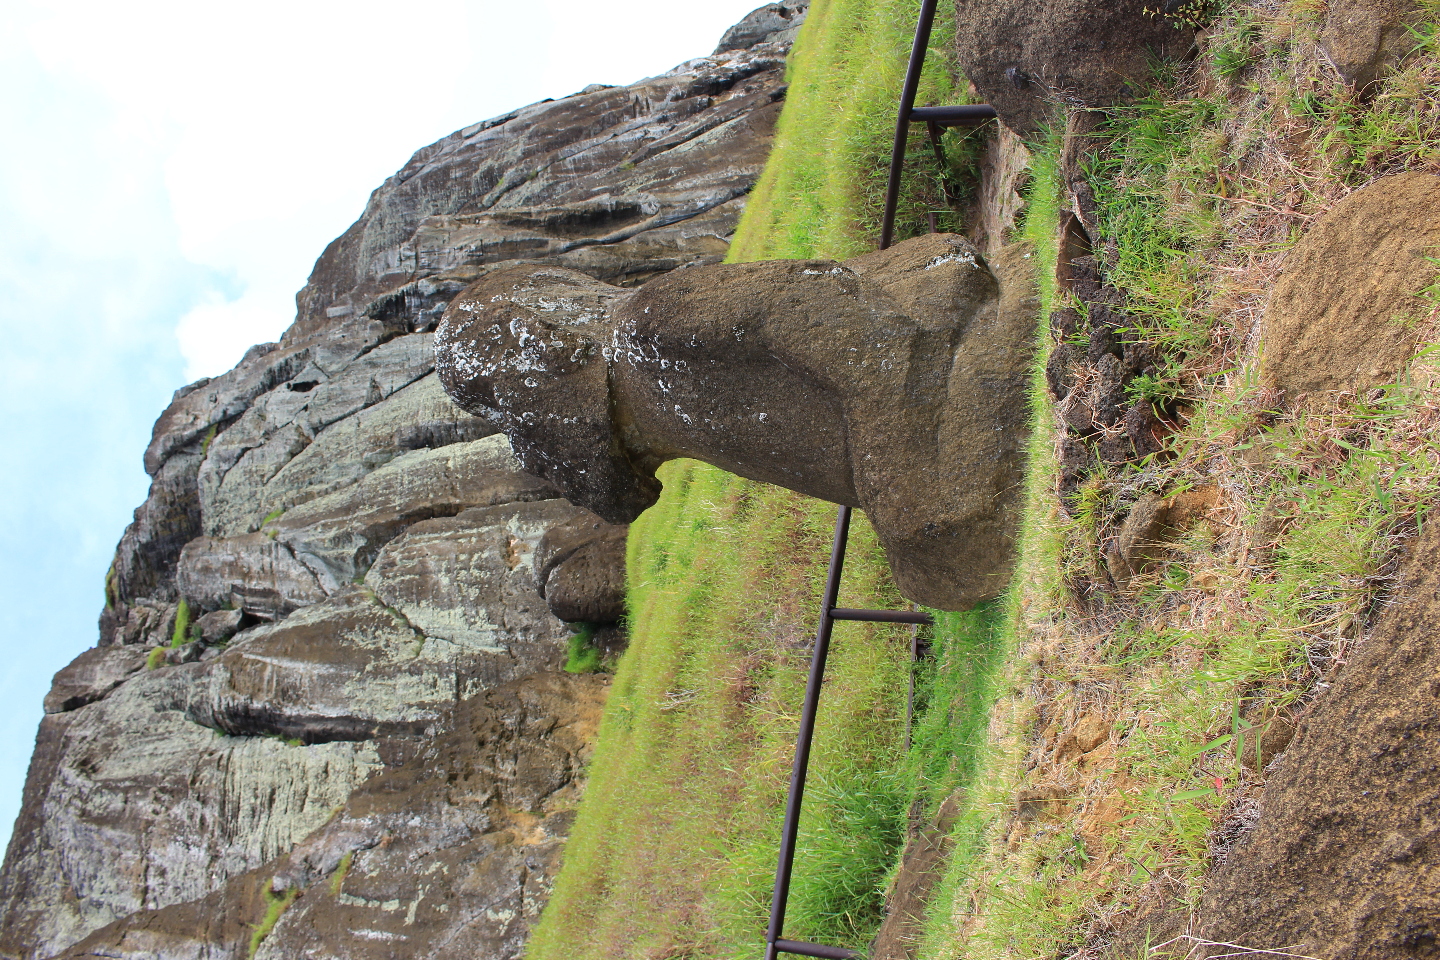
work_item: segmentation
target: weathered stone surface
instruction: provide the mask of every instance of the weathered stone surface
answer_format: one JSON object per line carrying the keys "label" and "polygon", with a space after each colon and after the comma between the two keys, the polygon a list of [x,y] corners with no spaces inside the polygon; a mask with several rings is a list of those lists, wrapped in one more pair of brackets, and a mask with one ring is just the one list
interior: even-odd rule
{"label": "weathered stone surface", "polygon": [[197,619],[195,625],[201,640],[208,644],[219,644],[227,641],[238,632],[246,618],[244,611],[237,609],[226,610],[222,609],[203,615]]}
{"label": "weathered stone surface", "polygon": [[736,50],[748,49],[761,42],[793,42],[808,12],[809,0],[789,0],[789,2],[771,3],[754,10],[725,33],[715,51],[715,56]]}
{"label": "weathered stone surface", "polygon": [[185,901],[205,894],[230,875],[241,873],[281,854],[328,819],[353,788],[375,768],[378,758],[372,744],[339,743],[299,749],[272,738],[227,738],[186,719],[184,711],[204,664],[141,671],[100,700],[44,720],[36,747],[41,776],[32,776],[0,885],[0,954],[30,958],[48,957],[91,930],[140,909]]}
{"label": "weathered stone surface", "polygon": [[186,600],[202,610],[212,610],[229,605],[265,619],[281,618],[301,607],[321,601],[327,596],[312,572],[295,557],[288,546],[261,532],[222,540],[202,536],[191,541],[182,553],[177,572],[177,581],[181,593]]}
{"label": "weathered stone surface", "polygon": [[[532,559],[537,545],[548,527],[567,521],[579,511],[567,502],[557,500],[470,509],[456,516],[417,523],[383,550],[364,580],[386,604],[394,607],[428,638],[439,638],[464,650],[505,655],[521,662],[521,672],[532,672],[551,660],[563,633],[534,588]],[[538,641],[541,650],[530,650]]]}
{"label": "weathered stone surface", "polygon": [[1327,57],[1345,81],[1363,89],[1382,77],[1416,47],[1417,41],[1408,28],[1420,19],[1420,6],[1413,0],[1329,0],[1326,6],[1325,21],[1320,34],[1320,43]]}
{"label": "weathered stone surface", "polygon": [[366,475],[360,482],[304,504],[276,519],[271,527],[279,541],[294,551],[297,559],[313,571],[324,589],[331,594],[367,571],[382,547],[410,525],[426,519],[455,515],[468,508],[552,499],[558,492],[552,484],[519,471],[505,436],[495,435],[483,440],[409,452]]}
{"label": "weathered stone surface", "polygon": [[534,560],[537,587],[555,615],[566,622],[611,623],[619,621],[626,613],[626,543],[629,526],[608,524],[586,510],[571,521],[549,528],[537,549]]}
{"label": "weathered stone surface", "polygon": [[656,467],[668,459],[687,455],[739,474],[866,510],[884,547],[901,593],[942,609],[962,609],[997,593],[1007,579],[1026,429],[1024,397],[1037,305],[1019,247],[1003,248],[989,265],[963,238],[933,234],[849,262],[789,261],[696,268],[655,280],[630,297],[580,275],[547,268],[516,268],[490,275],[457,298],[436,333],[437,371],[459,405],[504,426],[524,467],[554,481],[573,500],[613,522],[629,521],[657,497]]}
{"label": "weathered stone surface", "polygon": [[1433,955],[1440,940],[1440,709],[1440,651],[1435,626],[1440,615],[1440,534],[1427,524],[1401,572],[1400,600],[1381,620],[1370,640],[1353,655],[1333,687],[1324,695],[1270,775],[1261,797],[1261,817],[1253,832],[1216,867],[1197,912],[1203,925],[1198,932],[1209,939],[1312,956],[1372,960]]}
{"label": "weathered stone surface", "polygon": [[172,635],[176,614],[176,604],[148,599],[139,599],[129,603],[121,602],[107,605],[100,618],[100,645],[142,644],[152,646],[168,641]]}
{"label": "weathered stone surface", "polygon": [[1165,5],[1132,0],[1046,0],[1040,3],[1018,3],[1013,0],[956,0],[956,44],[960,69],[978,90],[981,98],[995,107],[1003,123],[1017,133],[1029,136],[1060,112],[1061,106],[1109,107],[1126,101],[1142,91],[1152,76],[1152,58],[1182,57],[1193,44],[1193,30],[1179,29],[1167,18],[1146,12]]}
{"label": "weathered stone surface", "polygon": [[136,913],[97,931],[62,955],[66,958],[237,960],[246,956],[253,926],[266,913],[266,891],[295,889],[301,892],[254,956],[271,960],[307,957],[387,960],[396,956],[516,958],[554,880],[606,688],[605,678],[546,672],[502,686],[462,703],[453,730],[428,741],[421,754],[360,786],[330,821],[285,855],[236,878],[204,899]]}
{"label": "weathered stone surface", "polygon": [[1291,394],[1356,391],[1394,381],[1413,355],[1420,327],[1436,306],[1417,294],[1440,278],[1440,268],[1429,259],[1440,246],[1440,178],[1430,173],[1412,172],[1380,179],[1350,195],[1313,224],[1288,256],[1265,310],[1262,332],[1262,382]]}
{"label": "weathered stone surface", "polygon": [[1170,555],[1170,545],[1180,534],[1200,520],[1219,503],[1220,491],[1216,486],[1206,486],[1165,497],[1153,492],[1144,494],[1132,507],[1115,539],[1105,551],[1105,562],[1111,578],[1118,584],[1124,584],[1137,575],[1148,572]]}
{"label": "weathered stone surface", "polygon": [[445,411],[436,395],[419,388],[390,404],[384,401],[427,375],[433,366],[431,336],[420,334],[385,343],[346,366],[342,374],[330,379],[308,367],[282,388],[259,397],[236,424],[217,436],[210,446],[198,478],[205,531],[212,536],[233,536],[256,530],[266,515],[358,479],[367,470],[366,454],[394,452],[393,433],[416,415],[429,418]]}
{"label": "weathered stone surface", "polygon": [[144,650],[133,646],[105,646],[90,649],[80,655],[77,659],[57,673],[44,702],[45,713],[58,713],[73,710],[104,697],[144,666],[147,654]]}

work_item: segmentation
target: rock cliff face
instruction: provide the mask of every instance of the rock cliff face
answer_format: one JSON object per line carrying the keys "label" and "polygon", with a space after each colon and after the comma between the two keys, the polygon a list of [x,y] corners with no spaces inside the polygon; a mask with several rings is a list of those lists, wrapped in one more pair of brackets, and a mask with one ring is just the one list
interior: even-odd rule
{"label": "rock cliff face", "polygon": [[497,265],[518,260],[568,267],[610,284],[632,286],[686,264],[718,262],[763,163],[783,95],[782,60],[805,9],[793,3],[762,8],[727,35],[721,52],[627,87],[597,87],[470,126],[424,149],[373,194],[362,217],[324,252],[297,300],[298,318],[279,343],[256,345],[230,373],[183,388],[157,422],[144,460],[153,488],[121,540],[108,582],[98,644],[55,677],[0,886],[0,957],[516,957],[548,893],[605,691],[604,678],[562,673],[569,630],[558,616],[616,617],[623,532],[604,530],[549,483],[521,471],[503,434],[451,404],[434,375],[432,330],[453,296]]}

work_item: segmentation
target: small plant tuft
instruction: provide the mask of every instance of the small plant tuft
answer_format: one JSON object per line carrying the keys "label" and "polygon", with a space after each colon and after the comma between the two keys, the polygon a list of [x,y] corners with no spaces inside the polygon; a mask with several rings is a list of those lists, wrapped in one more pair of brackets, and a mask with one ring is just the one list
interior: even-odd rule
{"label": "small plant tuft", "polygon": [[246,955],[247,960],[253,960],[261,944],[272,931],[283,914],[301,894],[301,889],[297,886],[288,888],[280,893],[275,892],[271,886],[267,885],[264,896],[267,907],[265,914],[259,923],[254,926]]}
{"label": "small plant tuft", "polygon": [[564,668],[566,672],[579,674],[600,672],[602,668],[602,652],[592,644],[596,630],[595,625],[587,623],[582,625],[580,630],[570,636],[566,662]]}
{"label": "small plant tuft", "polygon": [[172,649],[182,646],[186,641],[191,631],[191,613],[187,601],[182,597],[177,607],[175,624],[170,643]]}
{"label": "small plant tuft", "polygon": [[351,850],[344,854],[329,880],[329,889],[332,896],[339,896],[346,878],[352,866],[356,851]]}

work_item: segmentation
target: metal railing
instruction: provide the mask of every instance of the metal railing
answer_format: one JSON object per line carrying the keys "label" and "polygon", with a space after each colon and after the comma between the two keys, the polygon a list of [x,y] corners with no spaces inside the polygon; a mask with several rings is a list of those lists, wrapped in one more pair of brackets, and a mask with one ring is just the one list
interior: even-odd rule
{"label": "metal railing", "polygon": [[[793,870],[800,815],[822,682],[835,620],[922,625],[933,624],[933,617],[922,612],[841,608],[836,606],[845,557],[852,507],[839,505],[832,549],[797,738],[766,941],[765,960],[776,960],[780,954],[843,960],[860,956],[851,949],[784,939],[782,935]],[[892,242],[900,182],[912,123],[925,123],[943,175],[944,161],[940,130],[947,126],[975,126],[997,117],[990,105],[915,107],[914,103],[938,0],[922,0],[916,32],[902,89],[888,179],[879,250],[887,248]],[[924,648],[918,638],[912,638],[911,659],[918,659]],[[913,710],[913,675],[907,710]]]}

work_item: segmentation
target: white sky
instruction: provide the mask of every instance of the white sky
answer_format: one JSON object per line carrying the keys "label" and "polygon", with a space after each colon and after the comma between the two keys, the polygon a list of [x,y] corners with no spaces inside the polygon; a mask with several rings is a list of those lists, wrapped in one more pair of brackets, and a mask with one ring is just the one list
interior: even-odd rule
{"label": "white sky", "polygon": [[122,530],[149,486],[139,463],[153,422],[177,386],[230,368],[252,343],[276,339],[293,319],[294,297],[323,248],[361,214],[367,195],[420,147],[470,123],[595,83],[628,83],[712,51],[722,32],[762,0],[589,0],[432,0],[403,7],[366,0],[248,0],[244,4],[158,0],[0,0],[0,457],[0,849],[7,842],[50,675],[95,641],[103,578]]}

